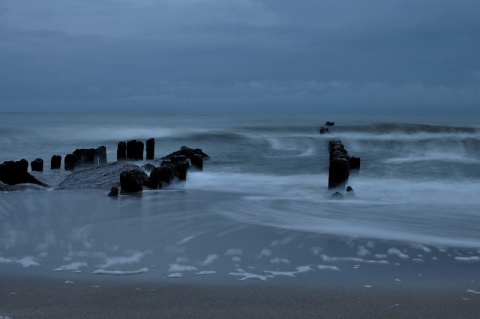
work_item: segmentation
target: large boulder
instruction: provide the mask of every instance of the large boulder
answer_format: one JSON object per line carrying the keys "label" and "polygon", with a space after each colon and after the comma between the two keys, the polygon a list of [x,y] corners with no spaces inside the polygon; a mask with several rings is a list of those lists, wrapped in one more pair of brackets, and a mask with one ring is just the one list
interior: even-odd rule
{"label": "large boulder", "polygon": [[129,171],[121,172],[120,177],[121,191],[124,192],[139,192],[143,190],[143,185],[147,178],[145,173],[141,171],[135,170],[131,170]]}
{"label": "large boulder", "polygon": [[172,153],[162,158],[163,159],[170,159],[170,158],[175,156],[182,155],[186,157],[187,159],[191,159],[194,155],[197,155],[204,159],[206,159],[211,158],[206,154],[199,148],[193,149],[186,146],[182,146],[179,150]]}
{"label": "large boulder", "polygon": [[120,181],[119,177],[122,172],[131,171],[137,171],[144,176],[146,181],[147,176],[140,167],[128,162],[122,161],[120,162],[116,162],[108,163],[97,166],[92,166],[87,168],[76,170],[69,175],[58,185],[57,189],[90,189],[94,188],[107,190],[113,187],[120,187]]}
{"label": "large boulder", "polygon": [[[188,169],[190,164],[199,170],[203,170],[203,163],[205,159],[211,158],[199,148],[193,149],[186,146],[182,146],[179,150],[168,155],[162,158],[162,160],[170,161],[174,163],[185,162],[188,160],[186,169]],[[186,178],[186,173],[183,175],[183,171],[185,168],[183,164],[175,169],[180,171],[180,173],[176,172],[176,176],[183,180]]]}

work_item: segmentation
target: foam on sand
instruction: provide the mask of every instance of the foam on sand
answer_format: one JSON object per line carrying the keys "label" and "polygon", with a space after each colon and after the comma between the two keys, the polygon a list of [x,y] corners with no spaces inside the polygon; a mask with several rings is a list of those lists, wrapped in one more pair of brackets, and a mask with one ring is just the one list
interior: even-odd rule
{"label": "foam on sand", "polygon": [[327,262],[346,261],[356,262],[374,264],[378,264],[385,265],[389,264],[389,262],[385,260],[370,260],[361,258],[353,257],[330,257],[324,254],[321,254],[320,257],[321,257],[323,261]]}
{"label": "foam on sand", "polygon": [[98,266],[98,267],[103,268],[108,268],[112,266],[125,265],[133,264],[135,263],[139,263],[143,257],[152,252],[150,251],[141,252],[139,251],[131,251],[129,255],[125,256],[105,257],[105,263]]}
{"label": "foam on sand", "polygon": [[168,272],[176,272],[193,271],[197,271],[198,269],[196,267],[187,265],[183,265],[175,263],[169,265],[169,269]]}
{"label": "foam on sand", "polygon": [[80,268],[89,266],[88,265],[88,264],[84,262],[72,262],[72,263],[64,265],[58,267],[53,269],[53,271],[78,271]]}
{"label": "foam on sand", "polygon": [[206,266],[212,264],[217,258],[218,260],[218,255],[214,254],[210,254],[212,255],[207,256],[205,260],[202,262],[198,262],[198,264],[202,266]]}
{"label": "foam on sand", "polygon": [[39,260],[35,257],[30,256],[26,256],[20,259],[14,258],[15,257],[11,258],[0,257],[0,264],[18,264],[22,266],[23,268],[27,268],[31,266],[40,266],[40,264],[36,261]]}
{"label": "foam on sand", "polygon": [[145,273],[149,271],[149,269],[147,268],[139,268],[141,269],[131,271],[111,270],[99,269],[93,272],[93,274],[111,275],[115,275],[119,276],[124,275],[131,275]]}
{"label": "foam on sand", "polygon": [[197,272],[196,275],[212,275],[218,273],[215,271],[199,271],[201,272]]}

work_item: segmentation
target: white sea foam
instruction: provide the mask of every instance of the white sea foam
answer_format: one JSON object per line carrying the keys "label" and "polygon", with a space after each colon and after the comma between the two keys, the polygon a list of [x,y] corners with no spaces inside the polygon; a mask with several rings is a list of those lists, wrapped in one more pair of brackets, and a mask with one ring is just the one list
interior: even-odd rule
{"label": "white sea foam", "polygon": [[215,271],[199,271],[201,272],[197,272],[196,275],[212,275],[218,273]]}
{"label": "white sea foam", "polygon": [[327,270],[340,271],[340,269],[336,266],[319,265],[316,267],[320,270]]}
{"label": "white sea foam", "polygon": [[193,271],[197,271],[198,269],[196,267],[187,265],[183,265],[175,263],[169,265],[169,272],[176,272]]}
{"label": "white sea foam", "polygon": [[169,278],[182,278],[183,276],[183,274],[179,272],[175,273],[173,273],[168,275]]}
{"label": "white sea foam", "polygon": [[198,234],[186,237],[187,238],[184,238],[176,243],[175,245],[178,246],[182,245],[190,241],[195,238],[199,235],[201,234],[202,233]]}
{"label": "white sea foam", "polygon": [[262,251],[257,256],[257,258],[270,257],[271,257],[272,253],[272,251],[268,249],[262,249]]}
{"label": "white sea foam", "polygon": [[104,264],[98,265],[98,267],[103,268],[108,268],[112,266],[124,265],[135,264],[133,263],[138,263],[140,262],[142,258],[151,253],[151,251],[146,251],[142,252],[138,251],[132,251],[126,256],[105,257],[105,260],[106,259]]}
{"label": "white sea foam", "polygon": [[243,253],[243,249],[237,248],[232,248],[228,249],[225,253],[225,256],[229,256],[242,255]]}
{"label": "white sea foam", "polygon": [[280,240],[276,240],[271,243],[271,247],[275,247],[288,244],[292,242],[294,238],[290,237],[287,237]]}
{"label": "white sea foam", "polygon": [[132,275],[145,273],[149,271],[149,269],[147,268],[140,268],[140,269],[128,271],[116,270],[111,270],[99,269],[92,272],[93,274],[110,275],[114,275],[118,276],[125,275]]}
{"label": "white sea foam", "polygon": [[69,264],[63,265],[53,269],[53,271],[77,271],[81,268],[86,267],[89,265],[85,262],[74,262]]}
{"label": "white sea foam", "polygon": [[321,257],[323,261],[328,262],[347,261],[364,263],[375,264],[379,264],[384,265],[389,264],[389,262],[385,260],[370,260],[361,258],[353,257],[330,257],[324,254],[321,254],[320,257]]}
{"label": "white sea foam", "polygon": [[408,259],[411,258],[407,255],[403,253],[398,249],[396,248],[389,248],[387,251],[388,254],[391,255],[395,255],[402,259]]}
{"label": "white sea foam", "polygon": [[468,257],[455,257],[454,256],[455,260],[465,262],[476,262],[480,261],[480,256],[472,256]]}
{"label": "white sea foam", "polygon": [[466,291],[473,294],[480,294],[480,291],[478,291],[471,289],[469,289],[467,290]]}
{"label": "white sea foam", "polygon": [[295,273],[297,272],[291,271],[271,271],[265,270],[264,272],[268,273],[273,276],[282,276],[295,277]]}
{"label": "white sea foam", "polygon": [[106,253],[102,252],[88,251],[69,251],[67,257],[71,257],[70,258],[74,257],[83,258],[87,257],[98,258],[107,258],[107,257]]}
{"label": "white sea foam", "polygon": [[410,247],[416,249],[422,250],[426,253],[430,253],[431,252],[431,248],[428,247],[424,245],[416,243],[412,243],[411,245],[410,243]]}
{"label": "white sea foam", "polygon": [[288,259],[284,258],[272,258],[270,261],[270,263],[277,263],[290,264],[290,261]]}
{"label": "white sea foam", "polygon": [[361,245],[359,246],[358,247],[357,256],[361,257],[365,257],[366,256],[371,255],[371,253],[365,246]]}
{"label": "white sea foam", "polygon": [[30,256],[26,256],[20,259],[16,258],[10,258],[0,257],[0,264],[16,264],[20,265],[24,268],[27,268],[33,266],[40,266],[40,263],[37,262],[38,258]]}
{"label": "white sea foam", "polygon": [[267,276],[262,275],[245,272],[231,272],[227,274],[229,275],[236,276],[240,276],[241,278],[237,279],[242,281],[250,279],[265,281],[269,278],[273,278],[275,276],[271,275],[265,275]]}
{"label": "white sea foam", "polygon": [[212,255],[208,255],[204,261],[200,262],[197,263],[202,266],[206,266],[211,264],[216,260],[218,259],[218,255],[214,254],[210,254]]}

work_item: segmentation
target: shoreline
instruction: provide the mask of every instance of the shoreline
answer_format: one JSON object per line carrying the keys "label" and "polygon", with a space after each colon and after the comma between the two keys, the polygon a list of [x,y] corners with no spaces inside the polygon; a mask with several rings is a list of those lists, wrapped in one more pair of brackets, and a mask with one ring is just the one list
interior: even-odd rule
{"label": "shoreline", "polygon": [[113,282],[104,280],[100,283],[87,280],[69,283],[60,280],[22,276],[0,277],[1,286],[0,295],[0,318],[90,318],[288,318],[475,318],[480,310],[480,294],[466,291],[456,284],[401,287],[354,287],[346,285],[334,286],[276,285],[254,282],[219,285],[180,283]]}

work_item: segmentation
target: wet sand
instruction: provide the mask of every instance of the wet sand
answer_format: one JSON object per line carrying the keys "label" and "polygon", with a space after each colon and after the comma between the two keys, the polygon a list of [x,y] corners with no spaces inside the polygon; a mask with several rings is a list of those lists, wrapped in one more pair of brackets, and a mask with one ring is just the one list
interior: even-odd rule
{"label": "wet sand", "polygon": [[226,285],[205,285],[177,283],[143,283],[104,281],[84,281],[66,282],[61,280],[30,277],[0,277],[0,318],[129,318],[477,318],[480,311],[480,295],[466,291],[463,287],[452,285],[393,287],[354,287],[329,285],[325,286],[278,285],[253,282],[237,283]]}

